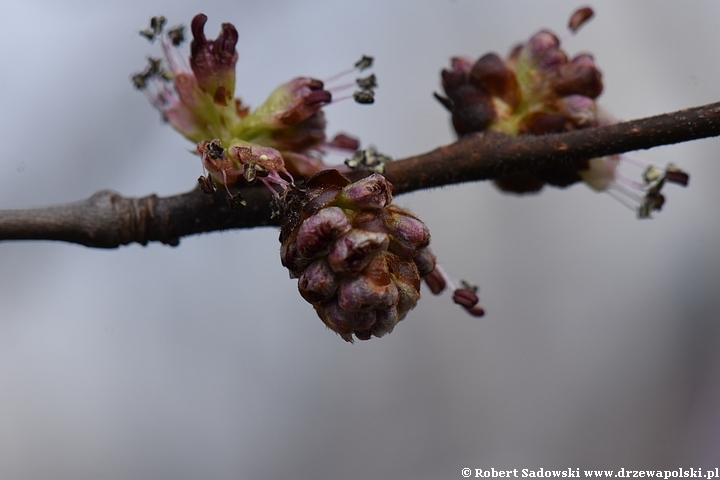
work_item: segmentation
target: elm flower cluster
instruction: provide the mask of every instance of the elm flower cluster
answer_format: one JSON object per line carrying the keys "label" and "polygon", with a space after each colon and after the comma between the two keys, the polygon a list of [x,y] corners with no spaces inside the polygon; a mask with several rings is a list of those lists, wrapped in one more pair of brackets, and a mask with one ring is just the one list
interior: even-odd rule
{"label": "elm flower cluster", "polygon": [[392,205],[392,185],[381,175],[375,173],[353,184],[336,170],[326,170],[309,179],[302,189],[290,189],[282,198],[283,219],[280,234],[282,263],[289,270],[291,278],[298,278],[298,288],[303,298],[312,304],[325,325],[349,342],[355,338],[364,340],[389,334],[415,305],[420,297],[420,280],[435,272],[435,257],[429,248],[430,234],[424,223],[406,210]]}
{"label": "elm flower cluster", "polygon": [[[181,26],[166,30],[164,17],[153,17],[149,28],[139,33],[151,41],[159,40],[165,60],[151,58],[146,69],[133,77],[133,82],[176,130],[195,143],[204,168],[209,174],[198,178],[202,192],[210,194],[223,184],[229,204],[236,209],[247,204],[236,188],[243,183],[263,182],[273,193],[273,210],[281,219],[281,261],[298,283],[299,292],[314,308],[324,323],[348,342],[384,336],[415,306],[420,296],[420,284],[423,277],[433,293],[440,293],[448,283],[429,248],[430,234],[424,223],[407,211],[392,205],[392,186],[381,174],[391,159],[372,148],[358,151],[359,141],[343,133],[328,141],[325,135],[326,124],[322,108],[331,102],[332,95],[322,81],[307,77],[298,77],[276,88],[262,105],[252,110],[236,97],[234,88],[238,33],[233,24],[223,23],[216,40],[208,40],[203,32],[207,17],[199,13],[192,21],[189,63],[185,62],[178,48],[184,40],[184,30]],[[356,153],[341,168],[370,170],[375,173],[353,184],[337,170],[326,170],[321,155],[329,147]],[[373,104],[377,80],[373,73],[353,83],[335,87],[333,91],[358,88],[350,97],[359,103]],[[474,316],[483,315],[474,289],[456,289],[454,300]],[[363,56],[352,69],[329,79],[335,80],[356,70],[363,71],[372,66],[373,57]]]}
{"label": "elm flower cluster", "polygon": [[217,38],[212,40],[205,37],[204,28],[207,17],[201,13],[192,19],[189,61],[185,60],[179,48],[185,38],[183,26],[165,30],[165,17],[152,18],[150,28],[139,32],[151,41],[159,40],[164,59],[149,58],[148,68],[132,77],[134,85],[145,93],[150,102],[162,113],[163,118],[188,139],[198,144],[196,149],[209,176],[198,179],[204,191],[211,192],[217,183],[224,185],[235,205],[243,204],[240,196],[231,194],[229,187],[242,179],[252,182],[257,178],[284,188],[293,182],[293,175],[310,176],[325,168],[322,155],[327,146],[353,151],[358,147],[358,141],[344,134],[328,142],[325,135],[326,123],[322,108],[332,102],[332,95],[321,80],[309,77],[297,77],[277,87],[262,105],[252,110],[235,95],[238,32],[231,23],[223,23]]}
{"label": "elm flower cluster", "polygon": [[[600,108],[596,100],[603,90],[602,75],[590,53],[581,53],[571,57],[562,49],[560,38],[549,30],[541,30],[524,43],[513,48],[505,60],[495,53],[489,53],[476,60],[466,57],[456,57],[451,60],[451,68],[442,71],[442,85],[446,95],[434,95],[452,114],[452,124],[458,136],[490,130],[513,136],[526,134],[539,135],[589,128],[617,123],[615,119]],[[563,187],[582,180],[597,192],[611,190],[624,201],[634,203],[639,217],[647,218],[652,210],[659,210],[662,196],[656,187],[666,182],[646,181],[642,183],[625,178],[618,170],[620,156],[609,156],[579,162],[570,166],[510,175],[496,179],[495,183],[501,190],[517,193],[536,192],[546,184]],[[574,34],[594,13],[588,6],[574,12],[569,23],[569,31]],[[687,185],[687,173],[679,176],[671,174],[664,177],[669,181]]]}

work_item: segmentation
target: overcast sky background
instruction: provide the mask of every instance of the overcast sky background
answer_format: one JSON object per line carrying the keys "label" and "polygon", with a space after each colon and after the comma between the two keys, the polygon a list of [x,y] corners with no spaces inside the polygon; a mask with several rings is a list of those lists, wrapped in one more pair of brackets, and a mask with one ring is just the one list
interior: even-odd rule
{"label": "overcast sky background", "polygon": [[[634,157],[662,165],[672,161],[691,173],[689,189],[669,185],[665,209],[652,221],[641,221],[612,198],[580,185],[521,198],[501,194],[486,182],[450,187],[396,198],[430,225],[433,249],[449,273],[479,283],[486,318],[471,318],[444,297],[426,296],[389,337],[349,345],[324,327],[280,264],[276,229],[237,231],[184,238],[178,247],[136,245],[108,251],[50,242],[7,242],[0,244],[0,478],[71,478],[416,479],[461,478],[461,468],[712,468],[720,466],[720,215],[720,141],[713,139],[633,153]],[[423,152],[454,140],[445,110],[431,97],[450,56],[505,52],[544,26],[562,32],[577,1],[378,1],[133,1],[0,2],[0,209],[78,201],[105,187],[129,195],[172,195],[192,189],[201,170],[190,144],[163,122],[128,79],[159,51],[136,34],[153,14],[165,14],[170,24],[187,23],[199,11],[210,16],[206,32],[214,38],[222,21],[233,22],[239,30],[237,92],[254,107],[278,84],[298,75],[329,77],[365,54],[375,55],[379,87],[373,107],[344,102],[328,107],[329,132],[348,131],[396,158]],[[604,74],[603,106],[620,118],[637,118],[720,100],[720,2],[595,2],[596,18],[564,44],[570,53],[591,50]]]}

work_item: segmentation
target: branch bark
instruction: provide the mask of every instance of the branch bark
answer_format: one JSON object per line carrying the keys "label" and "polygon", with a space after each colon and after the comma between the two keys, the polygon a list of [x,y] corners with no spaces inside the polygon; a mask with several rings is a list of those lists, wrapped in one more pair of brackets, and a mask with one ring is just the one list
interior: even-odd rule
{"label": "branch bark", "polygon": [[[387,165],[386,177],[393,184],[395,195],[422,189],[457,183],[491,179],[514,173],[530,172],[572,164],[587,159],[720,135],[720,102],[708,105],[613,125],[548,135],[511,137],[495,133],[473,134],[427,153],[396,161]],[[153,241],[175,246],[181,237],[206,232],[277,225],[279,221],[270,219],[270,193],[265,187],[253,186],[241,190],[248,206],[241,210],[231,209],[220,191],[212,195],[203,194],[198,188],[183,194],[162,198],[152,195],[140,198],[128,198],[108,190],[98,192],[86,200],[63,205],[15,210],[0,210],[0,240],[57,240],[101,248],[113,248],[132,243],[146,244]],[[368,173],[356,171],[349,176],[359,178]]]}

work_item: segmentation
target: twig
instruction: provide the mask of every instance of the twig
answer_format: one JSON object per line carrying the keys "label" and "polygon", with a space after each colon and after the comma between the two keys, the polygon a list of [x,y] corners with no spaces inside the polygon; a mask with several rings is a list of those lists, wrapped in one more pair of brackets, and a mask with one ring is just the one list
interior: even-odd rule
{"label": "twig", "polygon": [[[586,159],[720,135],[720,102],[708,105],[613,125],[549,135],[512,137],[491,133],[469,135],[452,144],[440,147],[430,152],[390,163],[387,167],[386,176],[393,185],[395,195],[442,185],[497,178],[511,173],[529,172],[567,165]],[[178,245],[180,237],[211,231],[277,225],[277,220],[270,220],[270,191],[260,187],[246,187],[242,192],[249,206],[241,210],[231,210],[222,194],[206,195],[199,188],[183,194],[162,198],[152,195],[141,198],[126,198],[115,192],[103,190],[82,201],[63,205],[17,210],[0,210],[0,240],[58,240],[101,248],[113,248],[135,242],[145,245],[154,240],[170,245]],[[352,176],[360,177],[368,172],[353,172]]]}

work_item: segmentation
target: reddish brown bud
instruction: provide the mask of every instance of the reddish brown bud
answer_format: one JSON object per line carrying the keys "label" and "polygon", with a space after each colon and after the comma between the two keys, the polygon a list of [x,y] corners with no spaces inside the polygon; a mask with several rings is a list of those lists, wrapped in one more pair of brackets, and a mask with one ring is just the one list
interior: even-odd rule
{"label": "reddish brown bud", "polygon": [[564,51],[560,47],[560,42],[556,35],[547,30],[542,30],[531,37],[527,44],[523,48],[529,62],[539,69],[547,71],[552,70],[567,62],[567,57]]}
{"label": "reddish brown bud", "polygon": [[300,277],[298,283],[298,288],[302,296],[309,302],[322,302],[330,299],[336,292],[338,285],[338,281],[325,259],[321,259],[314,262],[309,266],[305,270]]}
{"label": "reddish brown bud", "polygon": [[431,273],[435,269],[436,261],[436,257],[432,252],[429,247],[421,249],[418,253],[413,259],[413,260],[417,267],[420,275],[423,277]]}
{"label": "reddish brown bud", "polygon": [[477,88],[468,84],[459,89],[455,92],[455,96],[449,96],[453,102],[452,119],[453,126],[458,135],[463,135],[484,130],[496,116],[495,110],[490,97]]}
{"label": "reddish brown bud", "polygon": [[390,251],[405,257],[413,257],[418,254],[419,249],[426,247],[430,240],[430,234],[428,229],[424,223],[418,219],[412,216],[397,212],[392,207],[389,209],[392,213],[387,220],[387,225],[391,234]]}
{"label": "reddish brown bud", "polygon": [[348,219],[342,210],[337,207],[328,207],[321,210],[304,221],[299,229],[297,237],[297,249],[300,254],[305,257],[310,258],[320,254],[328,252],[332,242],[351,228]]}
{"label": "reddish brown bud", "polygon": [[488,93],[501,99],[513,108],[516,107],[520,99],[520,92],[518,83],[514,73],[504,61],[496,53],[488,53],[476,61],[471,70],[469,76],[470,82],[477,86],[485,89]]}
{"label": "reddish brown bud", "polygon": [[[331,329],[340,335],[346,342],[353,343],[352,332],[364,331],[370,329],[376,319],[376,311],[345,312],[338,304],[335,300],[319,304],[314,304],[316,311],[324,323]],[[361,333],[361,336],[366,336]]]}
{"label": "reddish brown bud", "polygon": [[382,209],[389,205],[392,201],[392,185],[381,174],[373,174],[345,187],[336,200],[340,206],[351,206],[354,208],[361,208]]}
{"label": "reddish brown bud", "polygon": [[560,96],[575,95],[573,94],[582,95],[593,99],[599,96],[603,91],[602,74],[594,65],[587,62],[586,57],[582,57],[581,61],[565,64],[558,68],[554,77],[550,79],[551,88]]}
{"label": "reddish brown bud", "polygon": [[386,335],[416,304],[420,295],[420,275],[414,257],[427,269],[434,268],[434,256],[426,248],[430,236],[422,222],[405,210],[390,205],[392,185],[380,175],[372,175],[352,184],[335,170],[317,174],[309,179],[302,188],[291,188],[281,197],[279,208],[283,215],[281,230],[281,259],[293,277],[299,277],[298,287],[303,297],[313,305],[325,324],[347,341],[352,341],[353,335],[359,339]]}
{"label": "reddish brown bud", "polygon": [[360,276],[341,281],[338,291],[338,303],[342,309],[348,312],[353,312],[363,310],[373,310],[384,309],[397,305],[399,298],[398,288],[388,275],[386,262],[384,256],[380,255],[374,257],[372,261]]}
{"label": "reddish brown bud", "polygon": [[361,230],[351,230],[337,240],[333,246],[328,258],[331,266],[335,272],[346,274],[353,274],[358,273],[364,269],[372,259],[372,254],[379,251],[386,250],[389,244],[389,235],[382,233],[372,232]]}
{"label": "reddish brown bud", "polygon": [[376,321],[371,330],[371,334],[379,338],[392,331],[399,320],[397,310],[397,308],[393,307],[377,311]]}

